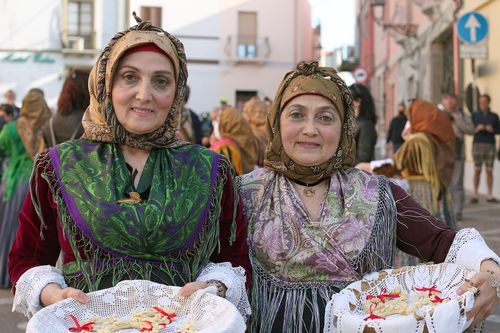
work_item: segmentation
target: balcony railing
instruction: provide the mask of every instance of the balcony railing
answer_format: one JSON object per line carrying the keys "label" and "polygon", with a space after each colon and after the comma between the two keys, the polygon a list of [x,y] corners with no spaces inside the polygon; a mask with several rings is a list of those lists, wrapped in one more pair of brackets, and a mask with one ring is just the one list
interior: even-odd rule
{"label": "balcony railing", "polygon": [[234,62],[253,62],[258,63],[265,62],[269,57],[271,53],[271,47],[268,37],[254,37],[250,38],[246,36],[231,35],[227,37],[224,50],[228,59]]}

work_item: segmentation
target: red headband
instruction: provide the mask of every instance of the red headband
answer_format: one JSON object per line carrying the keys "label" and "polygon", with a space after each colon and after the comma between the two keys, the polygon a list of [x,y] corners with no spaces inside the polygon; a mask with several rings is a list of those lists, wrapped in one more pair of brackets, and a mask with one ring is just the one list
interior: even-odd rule
{"label": "red headband", "polygon": [[168,57],[167,53],[161,49],[155,44],[153,43],[146,43],[148,44],[143,44],[139,45],[127,50],[122,56],[126,56],[134,53],[141,52],[149,51],[159,53]]}

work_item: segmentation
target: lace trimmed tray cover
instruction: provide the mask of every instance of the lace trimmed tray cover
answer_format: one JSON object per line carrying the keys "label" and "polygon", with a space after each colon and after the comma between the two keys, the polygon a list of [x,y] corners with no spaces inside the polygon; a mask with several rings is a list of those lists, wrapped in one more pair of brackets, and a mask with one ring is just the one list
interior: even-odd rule
{"label": "lace trimmed tray cover", "polygon": [[[168,286],[144,280],[129,280],[118,283],[115,287],[94,292],[88,293],[91,300],[89,304],[81,304],[71,298],[56,303],[42,309],[33,316],[28,323],[26,333],[50,333],[69,332],[69,328],[76,326],[69,314],[75,316],[82,324],[89,321],[93,317],[108,317],[114,315],[120,319],[126,319],[136,312],[148,310],[154,306],[167,306],[176,312],[175,320],[159,332],[163,333],[178,332],[183,323],[187,320],[194,322],[197,328],[196,333],[245,333],[246,326],[243,318],[234,305],[225,299],[205,291],[199,291],[187,298],[176,296],[181,287]],[[140,332],[136,329],[123,330],[121,331],[132,332]]]}
{"label": "lace trimmed tray cover", "polygon": [[[467,320],[466,313],[473,307],[474,301],[473,291],[468,291],[457,298],[456,292],[466,278],[470,278],[476,273],[456,264],[437,264],[435,265],[427,265],[409,266],[396,269],[389,269],[369,274],[359,281],[354,282],[332,297],[326,306],[325,315],[325,326],[324,333],[399,333],[403,332],[414,333],[450,333],[463,332],[472,322]],[[415,311],[415,315],[393,315],[384,319],[364,320],[370,315],[362,310],[367,295],[378,295],[385,290],[389,291],[398,286],[404,291],[408,292],[410,300],[415,288],[428,288],[435,285],[441,291],[440,298],[450,297],[450,301],[434,306],[425,306]]]}

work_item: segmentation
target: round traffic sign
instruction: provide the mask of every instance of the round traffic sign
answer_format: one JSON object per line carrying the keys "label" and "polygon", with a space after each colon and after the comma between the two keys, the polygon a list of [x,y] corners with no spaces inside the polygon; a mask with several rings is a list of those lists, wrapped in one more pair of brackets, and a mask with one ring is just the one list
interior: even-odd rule
{"label": "round traffic sign", "polygon": [[357,83],[364,83],[367,79],[367,73],[365,69],[361,67],[359,67],[354,70],[353,75],[354,78]]}
{"label": "round traffic sign", "polygon": [[484,16],[477,12],[470,12],[461,16],[458,21],[457,26],[458,34],[461,40],[467,43],[471,43],[472,44],[481,42],[487,35],[488,31],[488,22]]}

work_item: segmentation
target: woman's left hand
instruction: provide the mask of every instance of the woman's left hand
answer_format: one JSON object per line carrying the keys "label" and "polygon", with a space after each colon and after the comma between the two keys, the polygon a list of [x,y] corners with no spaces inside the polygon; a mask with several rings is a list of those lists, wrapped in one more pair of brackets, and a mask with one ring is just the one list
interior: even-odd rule
{"label": "woman's left hand", "polygon": [[184,297],[188,297],[197,291],[208,287],[207,283],[206,283],[202,281],[199,281],[195,282],[190,282],[184,285],[179,292],[178,295]]}
{"label": "woman's left hand", "polygon": [[493,279],[491,274],[488,270],[495,272],[496,276],[500,276],[500,267],[492,260],[484,260],[481,265],[480,272],[473,276],[470,280],[470,282],[465,282],[457,291],[459,296],[468,290],[473,286],[479,289],[479,293],[475,298],[473,307],[467,314],[467,319],[473,318],[473,325],[477,325],[494,312],[500,300],[496,293],[496,289],[492,287]]}

